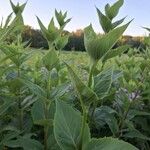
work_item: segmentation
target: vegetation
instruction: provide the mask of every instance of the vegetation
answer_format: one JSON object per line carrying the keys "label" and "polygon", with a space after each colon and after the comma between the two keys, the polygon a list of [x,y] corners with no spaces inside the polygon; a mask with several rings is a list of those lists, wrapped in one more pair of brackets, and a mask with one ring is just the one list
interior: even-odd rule
{"label": "vegetation", "polygon": [[[67,18],[67,12],[55,11],[55,17],[60,27],[56,27],[53,17],[47,28],[37,16],[37,20],[41,29],[41,33],[48,43],[48,51],[32,51],[29,44],[29,41],[23,42],[22,35],[24,28],[24,24],[22,14],[26,4],[20,5],[19,2],[16,6],[11,2],[12,9],[16,16],[12,21],[10,14],[5,23],[1,23],[0,32],[0,49],[1,53],[0,62],[0,128],[0,149],[5,150],[85,150],[150,150],[150,104],[149,100],[150,90],[149,78],[150,50],[148,46],[142,53],[139,49],[133,49],[126,45],[115,47],[120,38],[131,22],[121,25],[125,18],[113,23],[113,20],[117,15],[124,1],[119,0],[112,5],[107,4],[105,8],[105,15],[97,8],[98,16],[102,27],[105,33],[104,35],[97,35],[94,31],[91,24],[84,29],[84,43],[87,53],[62,52],[62,50],[68,42],[69,36],[64,31],[65,25],[72,20]],[[8,43],[8,36],[12,41]],[[124,53],[128,48],[128,51],[125,55]],[[81,58],[83,60],[80,64]]]}

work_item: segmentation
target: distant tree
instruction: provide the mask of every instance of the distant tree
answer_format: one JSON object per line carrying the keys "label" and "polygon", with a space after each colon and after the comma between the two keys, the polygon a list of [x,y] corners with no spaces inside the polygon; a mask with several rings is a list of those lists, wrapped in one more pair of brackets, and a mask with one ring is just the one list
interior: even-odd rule
{"label": "distant tree", "polygon": [[46,41],[42,35],[41,31],[36,29],[36,30],[29,26],[25,26],[24,30],[22,34],[23,41],[29,41],[31,43],[31,47],[38,48],[42,48],[47,49],[48,47],[47,41]]}

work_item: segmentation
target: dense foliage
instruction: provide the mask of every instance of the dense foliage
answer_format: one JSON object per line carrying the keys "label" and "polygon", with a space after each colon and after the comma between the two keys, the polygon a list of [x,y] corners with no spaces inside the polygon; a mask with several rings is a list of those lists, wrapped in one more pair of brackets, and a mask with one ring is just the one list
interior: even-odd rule
{"label": "dense foliage", "polygon": [[[1,53],[0,62],[0,128],[0,149],[5,150],[85,150],[150,150],[150,104],[149,100],[150,90],[149,78],[150,70],[150,51],[148,46],[142,54],[138,49],[132,49],[127,45],[120,46],[116,48],[114,47],[131,22],[121,25],[125,18],[115,22],[113,21],[123,4],[124,0],[119,0],[112,5],[107,4],[105,8],[105,15],[97,8],[98,16],[102,27],[105,33],[104,35],[97,35],[94,31],[92,25],[87,26],[84,30],[84,42],[85,48],[89,57],[88,64],[73,64],[72,61],[76,54],[72,54],[72,58],[67,60],[63,58],[62,50],[68,42],[69,36],[63,31],[66,25],[72,19],[67,19],[67,12],[63,12],[55,10],[55,16],[59,27],[55,26],[54,18],[51,19],[48,27],[45,27],[41,20],[37,16],[37,20],[41,29],[41,33],[48,43],[48,51],[40,51],[38,56],[37,51],[33,51],[29,48],[28,41],[22,42],[22,32],[24,29],[24,24],[22,14],[26,4],[20,5],[21,4],[14,5],[11,1],[11,6],[16,16],[13,21],[10,14],[5,23],[1,23],[0,30],[0,49]],[[11,37],[12,42],[8,42],[8,37]],[[128,53],[122,54],[128,49]]]}

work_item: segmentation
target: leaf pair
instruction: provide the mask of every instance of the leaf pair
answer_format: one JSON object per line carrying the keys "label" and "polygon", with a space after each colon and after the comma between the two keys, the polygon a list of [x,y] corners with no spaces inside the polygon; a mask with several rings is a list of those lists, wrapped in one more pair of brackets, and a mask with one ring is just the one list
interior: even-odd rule
{"label": "leaf pair", "polygon": [[63,35],[63,30],[67,23],[70,22],[71,19],[67,19],[65,22],[65,20],[67,16],[67,12],[66,11],[63,15],[62,11],[58,12],[59,11],[55,10],[55,15],[57,20],[60,27],[61,28],[58,28],[56,27],[54,22],[54,18],[52,18],[48,26],[48,28],[46,28],[38,17],[37,18],[39,24],[43,35],[44,37],[47,41],[49,45],[49,49],[52,46],[56,46],[55,48],[59,49],[60,50],[67,44],[69,36],[67,35]]}
{"label": "leaf pair", "polygon": [[96,7],[99,19],[99,22],[102,27],[102,29],[103,29],[105,33],[107,33],[112,30],[118,26],[123,22],[125,18],[123,18],[119,20],[114,22],[112,21],[117,15],[119,11],[119,10],[123,4],[125,2],[122,0],[118,0],[116,3],[111,6],[108,4],[105,6],[105,15],[97,8]]}
{"label": "leaf pair", "polygon": [[[62,150],[77,150],[79,149],[78,144],[79,143],[78,138],[80,134],[82,119],[81,114],[70,106],[68,105],[64,102],[60,100],[57,100],[56,103],[56,111],[54,121],[54,132],[56,140],[58,144]],[[82,150],[100,150],[98,149],[105,150],[127,150],[125,149],[132,150],[136,150],[138,149],[128,143],[121,141],[117,139],[112,138],[92,139],[91,140],[89,129],[87,123],[84,134],[84,137],[82,143]]]}
{"label": "leaf pair", "polygon": [[89,26],[85,28],[84,33],[84,42],[86,50],[90,56],[94,61],[96,61],[100,59],[105,55],[106,55],[107,52],[110,51],[117,42],[126,29],[130,23],[130,22],[126,24],[113,30],[106,34],[102,36],[97,36],[92,27],[92,25]]}

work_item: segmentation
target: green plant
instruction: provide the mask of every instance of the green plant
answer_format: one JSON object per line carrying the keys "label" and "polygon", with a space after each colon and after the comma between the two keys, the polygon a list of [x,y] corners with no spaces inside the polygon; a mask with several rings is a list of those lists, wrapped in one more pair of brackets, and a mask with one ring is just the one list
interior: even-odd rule
{"label": "green plant", "polygon": [[[100,36],[95,33],[91,25],[85,28],[84,33],[84,43],[86,48],[87,54],[78,53],[60,53],[68,41],[68,35],[64,33],[65,26],[72,19],[67,19],[67,12],[63,13],[55,10],[55,16],[58,23],[59,27],[56,26],[52,17],[47,29],[38,17],[37,18],[41,31],[49,46],[49,50],[45,51],[34,51],[29,48],[28,42],[22,43],[21,34],[24,26],[22,14],[25,7],[26,3],[22,5],[18,4],[16,6],[10,1],[13,10],[15,14],[15,18],[11,21],[11,15],[9,15],[5,23],[1,23],[0,30],[0,49],[1,53],[0,62],[0,131],[0,149],[35,150],[97,150],[101,149],[108,150],[117,150],[124,149],[135,150],[139,149],[146,150],[150,150],[150,135],[149,124],[150,120],[149,99],[150,92],[149,79],[150,53],[148,47],[142,54],[138,50],[135,52],[130,48],[127,54],[123,54],[129,47],[127,45],[115,48],[114,46],[131,22],[124,25],[119,26],[124,20],[124,18],[114,23],[113,20],[117,15],[121,6],[123,5],[123,0],[119,0],[111,6],[108,3],[105,7],[105,14],[104,16],[98,8],[97,10],[100,22],[105,34]],[[15,37],[13,41],[9,43],[6,40],[7,37],[13,35]],[[82,57],[86,63],[90,60],[89,66],[85,64],[78,64]],[[75,61],[77,58],[77,63],[72,65]],[[70,59],[66,59],[68,54]],[[87,57],[88,53],[89,59]]]}

